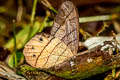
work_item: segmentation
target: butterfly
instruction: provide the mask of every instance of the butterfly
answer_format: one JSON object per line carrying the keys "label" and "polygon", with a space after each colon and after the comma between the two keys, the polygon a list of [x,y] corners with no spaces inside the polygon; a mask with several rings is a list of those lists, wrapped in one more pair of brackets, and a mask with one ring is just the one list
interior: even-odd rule
{"label": "butterfly", "polygon": [[62,3],[60,7],[53,23],[53,28],[52,26],[51,33],[49,34],[43,33],[37,34],[26,44],[24,48],[23,53],[25,57],[26,62],[32,66],[32,67],[44,69],[45,68],[49,68],[53,66],[55,66],[61,63],[68,58],[72,57],[73,55],[77,53],[78,49],[79,37],[79,19],[77,10],[73,3],[69,1],[66,1]]}

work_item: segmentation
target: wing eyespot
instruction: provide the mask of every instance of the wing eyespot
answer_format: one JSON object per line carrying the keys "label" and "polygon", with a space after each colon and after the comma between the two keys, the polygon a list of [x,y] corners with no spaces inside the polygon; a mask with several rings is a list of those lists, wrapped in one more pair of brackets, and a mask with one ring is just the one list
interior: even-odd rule
{"label": "wing eyespot", "polygon": [[43,41],[43,38],[41,37],[38,39],[41,41]]}
{"label": "wing eyespot", "polygon": [[34,55],[33,53],[33,57],[36,57],[35,53]]}
{"label": "wing eyespot", "polygon": [[33,49],[34,49],[33,45],[32,48]]}

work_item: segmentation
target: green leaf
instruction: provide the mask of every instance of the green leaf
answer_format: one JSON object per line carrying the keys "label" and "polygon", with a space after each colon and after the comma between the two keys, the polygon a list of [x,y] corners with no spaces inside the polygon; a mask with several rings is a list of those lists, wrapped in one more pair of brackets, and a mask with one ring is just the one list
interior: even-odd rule
{"label": "green leaf", "polygon": [[[24,26],[24,27],[21,31],[16,34],[16,47],[17,49],[21,49],[25,44],[27,41],[28,34],[30,29],[30,25],[28,25]],[[11,51],[15,50],[14,49],[14,40],[12,37],[4,46],[4,47],[9,49]],[[35,22],[35,23],[32,28],[32,32],[30,36],[31,37],[37,33],[38,32],[40,23],[39,22]]]}
{"label": "green leaf", "polygon": [[40,23],[39,22],[35,22],[35,23],[32,28],[32,30],[31,37],[32,37],[39,31],[40,27]]}
{"label": "green leaf", "polygon": [[14,55],[12,54],[10,54],[8,61],[8,63],[9,67],[14,68],[15,67],[14,60]]}

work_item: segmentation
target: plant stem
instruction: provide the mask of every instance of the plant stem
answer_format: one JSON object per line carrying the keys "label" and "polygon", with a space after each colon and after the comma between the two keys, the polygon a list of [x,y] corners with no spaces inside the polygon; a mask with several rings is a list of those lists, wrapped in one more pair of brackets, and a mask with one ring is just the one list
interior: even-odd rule
{"label": "plant stem", "polygon": [[16,55],[17,51],[16,46],[16,37],[15,24],[15,20],[13,20],[13,26],[14,38],[14,50],[13,55],[14,55],[15,67],[17,67],[17,59]]}
{"label": "plant stem", "polygon": [[48,0],[41,0],[40,2],[45,6],[51,10],[56,13],[57,13],[59,12],[55,10],[49,2]]}
{"label": "plant stem", "polygon": [[50,12],[48,11],[46,11],[46,16],[43,22],[40,27],[39,32],[42,32],[43,28],[44,30],[45,24],[46,24],[48,19],[50,15]]}
{"label": "plant stem", "polygon": [[32,12],[31,17],[31,24],[30,27],[31,25],[28,35],[26,42],[27,41],[29,40],[31,35],[32,29],[33,24],[36,11],[37,4],[37,0],[34,0]]}
{"label": "plant stem", "polygon": [[33,9],[32,10],[31,19],[31,23],[32,25],[34,20],[36,8],[37,4],[37,0],[34,0]]}
{"label": "plant stem", "polygon": [[57,14],[59,12],[57,11],[51,6],[52,7],[48,8]]}
{"label": "plant stem", "polygon": [[106,15],[96,16],[84,17],[80,17],[79,19],[79,23],[91,22],[95,21],[99,21],[110,20],[118,18],[120,16],[117,14],[114,14],[110,15]]}

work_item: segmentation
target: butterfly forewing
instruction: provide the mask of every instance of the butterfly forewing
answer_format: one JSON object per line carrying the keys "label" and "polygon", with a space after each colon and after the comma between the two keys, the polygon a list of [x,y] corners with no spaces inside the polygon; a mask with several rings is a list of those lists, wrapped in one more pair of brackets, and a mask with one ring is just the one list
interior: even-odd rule
{"label": "butterfly forewing", "polygon": [[57,14],[55,19],[53,25],[51,32],[51,35],[56,37],[60,39],[70,48],[74,55],[75,54],[76,54],[78,49],[79,35],[79,24],[78,17],[79,19],[77,11],[75,7],[72,2],[68,1],[64,1],[66,2],[62,3],[61,7],[59,9],[58,14]]}

